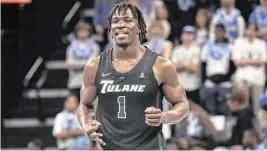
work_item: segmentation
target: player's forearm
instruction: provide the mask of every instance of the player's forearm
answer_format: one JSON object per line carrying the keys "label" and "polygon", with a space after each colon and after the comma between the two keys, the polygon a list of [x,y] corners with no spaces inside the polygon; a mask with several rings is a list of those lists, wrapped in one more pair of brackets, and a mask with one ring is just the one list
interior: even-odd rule
{"label": "player's forearm", "polygon": [[184,118],[188,116],[189,110],[189,105],[187,101],[183,101],[181,102],[180,102],[174,105],[171,110],[165,111],[163,113],[163,124],[174,124],[178,123],[184,119]]}
{"label": "player's forearm", "polygon": [[80,103],[80,104],[77,111],[78,115],[78,119],[80,124],[83,129],[85,128],[86,124],[87,124],[92,120],[91,111],[89,107],[82,103]]}

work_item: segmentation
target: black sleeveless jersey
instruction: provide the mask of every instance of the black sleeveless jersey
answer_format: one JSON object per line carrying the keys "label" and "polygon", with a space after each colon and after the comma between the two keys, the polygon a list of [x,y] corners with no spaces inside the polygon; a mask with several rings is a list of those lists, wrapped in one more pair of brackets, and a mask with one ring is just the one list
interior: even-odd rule
{"label": "black sleeveless jersey", "polygon": [[125,150],[140,149],[138,150],[162,149],[165,144],[162,132],[162,126],[156,127],[148,126],[145,122],[145,108],[153,106],[162,109],[162,101],[163,97],[162,92],[154,75],[152,67],[158,55],[150,50],[147,49],[144,55],[136,66],[130,71],[126,73],[120,73],[115,70],[112,65],[112,50],[108,50],[100,54],[100,60],[95,82],[96,82],[98,97],[98,102],[96,108],[96,118],[101,124],[101,125],[98,131],[103,134],[102,140],[107,144],[101,147],[106,150]]}

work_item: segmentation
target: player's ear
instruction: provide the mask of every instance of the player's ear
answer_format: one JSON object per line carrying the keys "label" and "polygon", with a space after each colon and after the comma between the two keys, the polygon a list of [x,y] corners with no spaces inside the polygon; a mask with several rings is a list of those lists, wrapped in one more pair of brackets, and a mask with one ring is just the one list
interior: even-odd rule
{"label": "player's ear", "polygon": [[140,30],[138,26],[137,28],[137,34],[141,33],[140,32]]}

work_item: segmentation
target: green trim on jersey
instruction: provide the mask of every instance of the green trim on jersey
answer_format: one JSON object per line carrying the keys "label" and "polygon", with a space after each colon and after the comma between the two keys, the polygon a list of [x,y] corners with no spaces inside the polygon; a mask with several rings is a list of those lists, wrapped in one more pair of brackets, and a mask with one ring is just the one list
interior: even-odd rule
{"label": "green trim on jersey", "polygon": [[161,134],[162,133],[158,133],[157,135],[159,146],[159,150],[163,151],[164,150],[163,147],[164,147],[163,142],[163,138]]}

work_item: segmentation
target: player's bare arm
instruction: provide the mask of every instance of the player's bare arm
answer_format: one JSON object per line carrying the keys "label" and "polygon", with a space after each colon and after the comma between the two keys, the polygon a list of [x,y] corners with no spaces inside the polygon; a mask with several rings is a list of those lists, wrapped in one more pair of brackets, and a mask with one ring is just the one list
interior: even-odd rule
{"label": "player's bare arm", "polygon": [[85,66],[83,76],[83,83],[80,94],[81,98],[80,103],[78,109],[78,119],[80,124],[82,128],[91,138],[93,140],[101,144],[104,144],[103,140],[99,138],[103,135],[96,132],[99,127],[100,123],[97,121],[92,119],[91,113],[94,111],[93,103],[96,98],[97,94],[97,92],[95,84],[95,79],[97,71],[99,61],[99,57],[97,57],[88,61],[88,62]]}
{"label": "player's bare arm", "polygon": [[158,126],[161,124],[173,124],[178,123],[184,119],[188,115],[189,111],[189,103],[187,99],[185,91],[181,84],[178,81],[176,69],[173,63],[169,60],[162,57],[158,57],[155,63],[154,68],[154,73],[160,85],[161,84],[162,84],[163,92],[168,102],[169,102],[175,105],[170,110],[166,111],[162,111],[153,107],[150,107],[146,109],[146,123],[149,125],[154,126]]}

